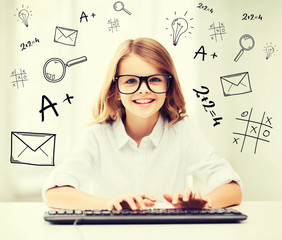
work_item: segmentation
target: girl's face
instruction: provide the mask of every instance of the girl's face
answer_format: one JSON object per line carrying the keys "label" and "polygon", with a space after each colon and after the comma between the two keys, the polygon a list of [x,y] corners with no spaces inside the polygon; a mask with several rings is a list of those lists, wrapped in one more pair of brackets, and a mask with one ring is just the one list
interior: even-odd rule
{"label": "girl's face", "polygon": [[[166,94],[167,93],[157,94],[149,90],[145,82],[143,81],[138,91],[132,94],[123,94],[119,93],[119,99],[122,103],[125,108],[127,117],[132,116],[142,118],[151,118],[156,119],[158,116],[160,108],[164,105]],[[161,74],[161,72],[156,68],[149,63],[143,60],[137,56],[132,54],[124,59],[119,65],[118,71],[119,75],[128,75],[147,76],[157,74]]]}

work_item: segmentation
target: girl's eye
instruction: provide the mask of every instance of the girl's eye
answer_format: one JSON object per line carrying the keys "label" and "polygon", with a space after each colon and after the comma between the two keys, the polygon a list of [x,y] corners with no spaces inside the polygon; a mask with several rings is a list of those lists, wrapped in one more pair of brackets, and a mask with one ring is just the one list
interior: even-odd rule
{"label": "girl's eye", "polygon": [[133,84],[137,83],[137,80],[135,79],[129,79],[124,83],[129,84]]}
{"label": "girl's eye", "polygon": [[152,78],[148,81],[153,82],[162,82],[162,80],[160,78],[156,77]]}

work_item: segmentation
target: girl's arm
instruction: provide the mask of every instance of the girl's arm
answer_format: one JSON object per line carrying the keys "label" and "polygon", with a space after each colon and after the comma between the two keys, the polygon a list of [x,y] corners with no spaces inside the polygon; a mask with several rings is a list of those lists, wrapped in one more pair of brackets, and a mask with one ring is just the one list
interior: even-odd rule
{"label": "girl's arm", "polygon": [[143,209],[154,206],[156,200],[153,196],[147,193],[137,194],[124,194],[113,199],[108,199],[97,197],[81,191],[69,186],[64,186],[62,187],[57,187],[47,190],[46,195],[46,202],[47,206],[51,208],[72,209],[79,209],[83,210],[88,209],[108,209],[110,210],[114,208],[118,210],[122,210],[124,208],[130,208],[134,210],[139,209],[139,208]]}
{"label": "girl's arm", "polygon": [[187,188],[183,194],[176,192],[172,196],[166,193],[163,195],[165,199],[175,207],[178,208],[222,208],[235,205],[240,205],[242,198],[242,194],[240,186],[235,182],[233,181],[229,183],[224,184],[216,188],[211,192],[203,196],[201,194],[199,190],[193,193],[191,189]]}
{"label": "girl's arm", "polygon": [[79,209],[83,210],[88,209],[109,209],[110,207],[110,201],[111,200],[98,197],[96,197],[76,189],[70,186],[64,186],[60,187],[55,187],[48,190],[47,189],[46,196],[46,202],[47,206],[51,208],[72,209]]}
{"label": "girl's arm", "polygon": [[233,181],[227,184],[224,184],[216,188],[212,191],[204,196],[205,198],[209,199],[211,203],[213,208],[221,208],[230,206],[234,205],[238,205],[241,203],[242,199],[242,194],[241,187],[235,182]]}

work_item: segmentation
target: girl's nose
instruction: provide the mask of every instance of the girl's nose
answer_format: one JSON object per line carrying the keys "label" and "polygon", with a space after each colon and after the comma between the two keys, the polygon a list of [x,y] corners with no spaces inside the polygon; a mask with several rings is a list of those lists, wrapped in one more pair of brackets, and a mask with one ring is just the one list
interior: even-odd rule
{"label": "girl's nose", "polygon": [[142,82],[138,91],[140,93],[146,93],[150,92],[150,91],[147,86],[146,83],[147,82]]}

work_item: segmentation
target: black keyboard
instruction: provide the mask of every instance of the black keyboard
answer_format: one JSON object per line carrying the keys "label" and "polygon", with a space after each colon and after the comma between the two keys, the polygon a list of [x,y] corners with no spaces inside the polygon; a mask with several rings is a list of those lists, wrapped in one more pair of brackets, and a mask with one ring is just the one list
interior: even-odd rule
{"label": "black keyboard", "polygon": [[164,208],[158,209],[136,210],[125,210],[120,211],[114,210],[108,211],[110,210],[57,210],[53,209],[45,212],[44,219],[49,222],[57,224],[147,224],[147,223],[151,224],[158,223],[156,224],[171,223],[231,223],[242,221],[247,219],[247,215],[242,214],[241,212],[232,208],[220,209],[186,209]]}

